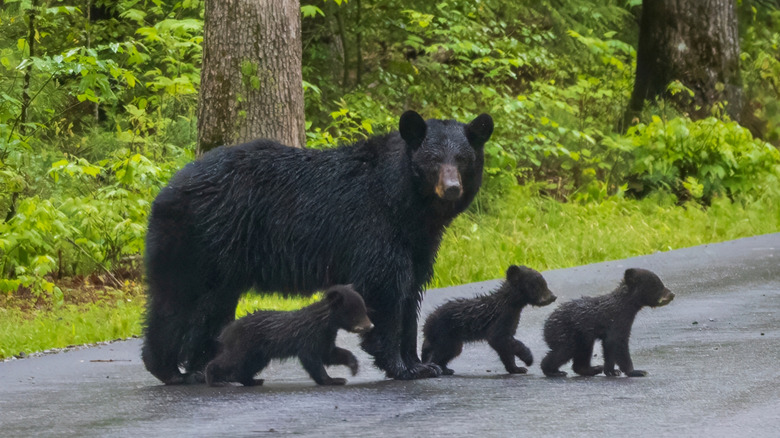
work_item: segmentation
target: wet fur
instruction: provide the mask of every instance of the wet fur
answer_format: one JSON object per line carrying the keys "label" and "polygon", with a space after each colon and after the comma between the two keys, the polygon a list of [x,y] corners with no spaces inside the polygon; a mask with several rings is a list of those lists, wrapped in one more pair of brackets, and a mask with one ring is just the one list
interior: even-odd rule
{"label": "wet fur", "polygon": [[[647,372],[634,369],[629,350],[629,341],[631,330],[636,315],[644,306],[655,307],[667,304],[675,297],[654,273],[641,269],[627,269],[623,281],[612,293],[595,297],[583,297],[563,304],[550,315],[544,326],[544,338],[550,350],[540,364],[545,375],[552,377],[565,376],[565,372],[558,369],[571,359],[574,372],[583,376],[592,376],[603,372],[609,376],[617,376],[622,372],[629,376],[645,376]],[[602,341],[604,360],[604,366],[591,366],[594,342],[598,339]],[[620,371],[615,370],[616,363]]]}
{"label": "wet fur", "polygon": [[436,363],[442,369],[444,374],[453,374],[453,370],[447,368],[447,364],[461,353],[464,342],[486,341],[498,354],[507,371],[511,373],[526,373],[528,369],[515,365],[515,355],[529,367],[533,361],[532,353],[522,342],[514,338],[522,309],[527,305],[543,306],[552,303],[556,298],[549,290],[545,281],[541,274],[527,267],[513,266],[507,270],[506,280],[492,293],[468,299],[459,299],[450,301],[437,308],[426,320],[423,331],[425,337],[422,349],[422,361]]}
{"label": "wet fur", "polygon": [[[217,354],[217,337],[225,325],[232,321],[239,297],[250,289],[306,295],[333,285],[351,283],[362,294],[376,329],[364,337],[362,346],[390,377],[405,379],[436,376],[440,370],[422,365],[416,352],[417,320],[422,290],[432,276],[433,264],[445,227],[472,202],[482,183],[483,147],[493,130],[492,118],[483,114],[467,125],[451,120],[424,120],[411,110],[400,118],[399,131],[327,151],[290,148],[269,140],[256,140],[241,145],[217,148],[181,169],[155,199],[151,209],[146,250],[147,305],[145,335],[142,357],[147,370],[166,384],[187,383]],[[462,186],[461,197],[451,201],[436,196],[442,166],[456,166]]]}
{"label": "wet fur", "polygon": [[358,361],[352,353],[335,345],[336,336],[339,329],[355,332],[370,330],[371,326],[363,300],[351,287],[338,286],[329,290],[322,300],[296,311],[258,311],[233,322],[224,329],[219,337],[220,353],[206,367],[206,381],[211,386],[229,382],[238,382],[247,386],[262,384],[263,380],[255,380],[254,376],[265,368],[272,359],[285,359],[297,356],[304,368],[318,385],[340,385],[346,383],[346,379],[329,377],[324,365],[344,365],[349,367],[354,376],[358,370]]}

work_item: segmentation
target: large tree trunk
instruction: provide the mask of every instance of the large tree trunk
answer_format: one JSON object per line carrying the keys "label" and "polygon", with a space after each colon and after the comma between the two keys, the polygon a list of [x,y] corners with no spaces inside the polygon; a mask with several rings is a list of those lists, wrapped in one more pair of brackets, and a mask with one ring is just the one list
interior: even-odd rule
{"label": "large tree trunk", "polygon": [[208,0],[206,4],[203,47],[204,51],[198,111],[198,148],[200,153],[224,144],[234,144],[260,137],[269,138],[294,147],[303,147],[305,143],[304,111],[302,81],[302,53],[299,0]]}
{"label": "large tree trunk", "polygon": [[691,99],[686,92],[678,93],[673,100],[694,118],[707,117],[714,103],[727,101],[726,111],[733,119],[738,120],[742,104],[742,94],[739,67],[739,44],[736,13],[734,0],[644,0],[642,5],[635,85],[626,118],[629,122],[642,108],[644,101],[659,96],[667,96],[666,89],[670,82],[677,80],[695,93]]}

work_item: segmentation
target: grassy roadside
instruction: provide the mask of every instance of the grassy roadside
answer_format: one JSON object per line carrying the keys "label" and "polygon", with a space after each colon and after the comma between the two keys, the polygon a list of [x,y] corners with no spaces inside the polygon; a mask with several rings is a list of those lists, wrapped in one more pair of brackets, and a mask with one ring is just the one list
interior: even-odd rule
{"label": "grassy roadside", "polygon": [[696,204],[675,205],[673,198],[658,196],[641,200],[614,198],[585,204],[562,203],[535,195],[521,187],[516,187],[491,206],[491,212],[462,215],[450,226],[440,249],[431,288],[501,278],[509,264],[523,264],[541,271],[618,259],[780,231],[780,194],[759,199],[732,202],[727,199],[716,199],[707,210]]}
{"label": "grassy roadside", "polygon": [[[780,199],[768,198],[736,202],[717,200],[706,210],[694,205],[677,206],[668,198],[658,197],[640,200],[612,198],[599,203],[562,203],[536,195],[520,187],[512,189],[498,201],[491,203],[490,210],[462,215],[449,228],[439,253],[432,288],[502,277],[508,264],[524,264],[541,271],[609,260],[780,231]],[[58,308],[20,309],[14,306],[0,306],[0,360],[17,354],[140,335],[144,302],[141,286],[134,286],[130,292],[109,294],[109,298],[65,305]],[[239,316],[258,308],[289,310],[308,304],[317,298],[293,299],[273,295],[245,297],[236,312]]]}

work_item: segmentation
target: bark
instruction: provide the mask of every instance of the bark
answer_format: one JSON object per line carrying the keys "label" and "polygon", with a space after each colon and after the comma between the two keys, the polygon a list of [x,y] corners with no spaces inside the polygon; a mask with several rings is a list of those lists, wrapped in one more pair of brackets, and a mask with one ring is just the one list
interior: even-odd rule
{"label": "bark", "polygon": [[[23,89],[21,107],[21,111],[19,120],[20,124],[20,133],[24,136],[27,132],[28,111],[32,100],[30,92],[32,76],[32,70],[33,64],[31,63],[26,67],[23,82]],[[38,0],[33,0],[28,15],[28,35],[27,42],[29,49],[29,58],[36,56],[35,50],[36,46],[35,36],[36,32],[36,17],[38,6]]]}
{"label": "bark", "polygon": [[666,90],[669,83],[677,79],[695,93],[692,98],[685,93],[680,93],[672,99],[694,118],[701,118],[709,115],[713,105],[721,101],[727,101],[726,111],[733,119],[738,120],[742,104],[742,93],[739,66],[739,45],[736,10],[734,0],[643,0],[640,27],[635,84],[626,118],[628,122],[641,111],[644,101],[659,96],[669,97]]}
{"label": "bark", "polygon": [[356,85],[361,85],[362,79],[363,62],[362,49],[362,36],[363,28],[362,30],[361,4],[360,0],[356,0],[356,8],[357,12],[356,19],[357,28],[355,33],[356,37]]}
{"label": "bark", "polygon": [[341,50],[343,54],[342,63],[342,88],[346,89],[348,85],[349,74],[348,55],[346,32],[343,17],[344,13],[340,6],[336,11],[336,17],[338,32],[338,37],[341,42]]}
{"label": "bark", "polygon": [[305,145],[304,107],[302,83],[302,57],[300,3],[296,0],[208,0],[206,4],[204,29],[203,56],[198,112],[198,151],[202,153],[220,145],[241,143],[256,138],[269,138],[290,146],[301,147]]}

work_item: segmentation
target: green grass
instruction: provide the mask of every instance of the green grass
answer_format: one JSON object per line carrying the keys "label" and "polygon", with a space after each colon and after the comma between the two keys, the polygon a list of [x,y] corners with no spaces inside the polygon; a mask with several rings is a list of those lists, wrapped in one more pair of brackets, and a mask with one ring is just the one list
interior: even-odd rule
{"label": "green grass", "polygon": [[[458,218],[448,230],[439,252],[432,287],[441,287],[502,277],[509,264],[524,264],[540,271],[574,266],[780,231],[780,195],[736,202],[723,199],[715,200],[710,208],[705,210],[695,205],[677,206],[668,198],[661,196],[640,200],[612,198],[599,203],[562,203],[536,195],[520,186],[508,190],[501,199],[492,203],[488,211],[466,213]],[[143,298],[137,297],[111,305],[102,304],[86,308],[67,306],[51,311],[27,314],[11,309],[0,309],[0,358],[58,347],[129,337],[141,333]],[[309,298],[291,298],[276,295],[248,295],[239,302],[237,317],[258,309],[294,310],[319,299],[319,294]]]}
{"label": "green grass", "polygon": [[240,299],[236,312],[236,317],[238,318],[259,309],[270,310],[280,310],[284,311],[295,310],[313,303],[321,298],[321,294],[316,294],[310,297],[287,297],[280,294],[265,294],[263,295],[249,294]]}
{"label": "green grass", "polygon": [[[87,307],[72,305],[68,305],[52,310],[37,310],[31,313],[12,308],[6,309],[0,308],[0,360],[25,352],[26,354],[51,349],[131,337],[141,335],[144,309],[144,297],[135,297],[134,299],[120,300],[113,304],[104,303]],[[249,295],[241,298],[235,316],[240,317],[260,308],[270,310],[294,310],[320,299],[320,294],[305,298],[287,298],[279,294],[257,295]]]}
{"label": "green grass", "polygon": [[113,304],[102,304],[85,307],[68,305],[52,310],[30,313],[15,309],[0,309],[0,359],[24,353],[30,353],[50,349],[130,337],[141,333],[141,324],[143,312],[143,298],[136,298],[128,300],[119,300]]}
{"label": "green grass", "polygon": [[695,203],[677,207],[669,197],[658,196],[640,200],[612,198],[599,203],[563,203],[531,194],[527,189],[516,187],[492,204],[489,212],[478,214],[469,213],[461,216],[449,227],[439,252],[431,288],[504,277],[505,269],[511,264],[523,264],[541,271],[617,259],[780,231],[780,196],[736,202],[717,198],[706,211]]}

